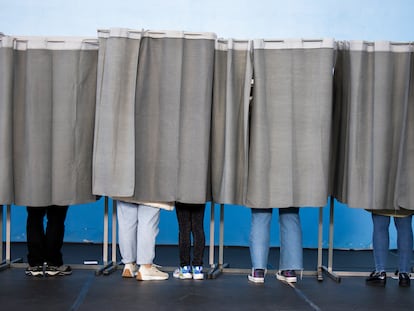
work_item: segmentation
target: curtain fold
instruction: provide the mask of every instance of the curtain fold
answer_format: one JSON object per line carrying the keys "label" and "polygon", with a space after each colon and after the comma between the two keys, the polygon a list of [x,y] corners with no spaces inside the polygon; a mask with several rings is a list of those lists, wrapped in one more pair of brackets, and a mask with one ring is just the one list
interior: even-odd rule
{"label": "curtain fold", "polygon": [[251,92],[253,69],[251,55],[251,41],[245,41],[229,39],[227,40],[216,40],[213,99],[212,132],[212,141],[211,145],[212,153],[212,189],[213,201],[218,203],[244,205],[246,192],[248,165],[249,107]]}
{"label": "curtain fold", "polygon": [[[113,94],[119,91],[119,84],[115,83],[114,90],[107,88],[106,103],[119,119],[107,119],[97,130],[95,143],[94,176],[105,176],[108,182],[119,181],[128,188],[104,187],[102,178],[94,178],[94,193],[108,195],[136,202],[148,201],[202,203],[211,199],[210,170],[210,137],[215,35],[210,33],[169,32],[144,31],[139,41],[139,50],[135,52],[137,65],[136,77],[132,72],[128,76],[122,71],[118,72],[104,62],[99,62],[103,68],[98,71],[108,75],[113,75],[113,79],[124,79],[130,84],[136,79],[135,90],[128,88],[132,95],[125,100]],[[116,174],[117,170],[108,170],[104,167],[118,167],[120,161],[126,161],[124,169],[131,170],[126,175]],[[105,156],[101,156],[96,146],[105,142],[111,144]],[[121,136],[121,129],[128,133],[120,148],[125,149],[118,151],[117,138]],[[123,128],[119,129],[116,123],[123,124]],[[134,105],[129,101],[134,95]],[[102,169],[106,170],[105,174],[98,171]]]}
{"label": "curtain fold", "polygon": [[402,169],[402,155],[404,147],[404,133],[406,126],[411,127],[406,118],[408,106],[407,102],[409,91],[411,60],[410,44],[381,41],[375,42],[351,41],[342,43],[338,51],[339,55],[335,75],[335,98],[340,120],[337,124],[336,130],[338,141],[333,195],[340,201],[351,207],[370,209],[399,209],[396,204],[398,189],[398,177],[404,178],[405,173]]}
{"label": "curtain fold", "polygon": [[8,36],[4,36],[0,34],[0,204],[11,204],[13,201],[13,176],[12,131],[12,99],[13,77],[13,58],[14,54],[13,45],[13,38]]}
{"label": "curtain fold", "polygon": [[96,115],[93,160],[93,193],[108,196],[130,196],[134,195],[135,181],[135,93],[139,52],[141,36],[141,32],[125,29],[114,28],[109,30],[102,30],[98,31],[99,46]]}
{"label": "curtain fold", "polygon": [[282,40],[276,41],[254,40],[254,77],[253,100],[251,114],[249,165],[246,206],[258,208],[300,206],[325,206],[329,192],[330,143],[332,108],[332,91],[335,41],[329,40]]}
{"label": "curtain fold", "polygon": [[414,210],[414,191],[410,191],[414,188],[414,51],[413,42],[411,42],[409,47],[410,59],[410,70],[409,83],[407,93],[407,110],[405,116],[405,123],[403,129],[403,138],[402,145],[403,143],[402,153],[400,156],[401,161],[397,175],[397,181],[396,198],[394,204],[395,209],[402,208],[412,210]]}
{"label": "curtain fold", "polygon": [[216,39],[216,34],[175,31],[143,31],[120,28],[98,31],[98,39],[67,37],[12,37],[0,35],[0,203],[37,206],[79,204],[95,200],[95,195],[103,195],[135,202],[167,202],[202,203],[212,200],[217,203],[243,205],[257,208],[301,206],[324,206],[329,194],[350,207],[369,209],[414,209],[414,146],[414,67],[412,43],[381,41],[376,42],[320,40],[252,40]]}
{"label": "curtain fold", "polygon": [[61,38],[19,37],[14,40],[15,49],[13,99],[13,148],[14,170],[14,204],[19,205],[44,206],[51,205],[67,205],[91,202],[96,199],[92,194],[92,150],[96,92],[96,74],[98,50],[97,40],[84,38]]}

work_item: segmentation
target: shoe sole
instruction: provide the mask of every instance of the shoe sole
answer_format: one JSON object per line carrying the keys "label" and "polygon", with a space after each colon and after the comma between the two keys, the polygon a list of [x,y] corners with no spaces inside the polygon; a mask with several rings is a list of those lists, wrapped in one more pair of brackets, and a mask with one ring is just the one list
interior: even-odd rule
{"label": "shoe sole", "polygon": [[264,278],[260,278],[254,277],[250,275],[248,275],[248,280],[255,283],[264,283]]}
{"label": "shoe sole", "polygon": [[296,283],[297,281],[297,277],[287,277],[277,274],[276,273],[276,278],[279,280],[284,281],[290,283]]}
{"label": "shoe sole", "polygon": [[44,276],[43,272],[26,272],[24,273],[28,276],[37,277],[42,277]]}
{"label": "shoe sole", "polygon": [[179,275],[179,279],[183,280],[188,279],[192,279],[193,277],[194,276],[190,273],[187,273]]}
{"label": "shoe sole", "polygon": [[204,275],[202,274],[193,274],[193,279],[196,280],[203,280],[204,279]]}
{"label": "shoe sole", "polygon": [[64,276],[71,275],[72,273],[72,271],[67,272],[61,271],[47,271],[46,269],[45,274],[47,276],[51,276],[49,277],[58,276]]}
{"label": "shoe sole", "polygon": [[168,278],[168,276],[164,277],[160,276],[159,277],[155,276],[144,276],[139,272],[138,271],[136,278],[137,280],[142,281],[150,281],[167,280]]}

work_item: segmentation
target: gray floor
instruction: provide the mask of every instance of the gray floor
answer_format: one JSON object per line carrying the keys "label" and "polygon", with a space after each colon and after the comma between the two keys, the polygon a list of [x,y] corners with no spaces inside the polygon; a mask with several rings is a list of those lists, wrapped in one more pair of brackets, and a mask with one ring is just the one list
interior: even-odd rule
{"label": "gray floor", "polygon": [[[313,275],[306,275],[293,286],[276,280],[274,274],[268,274],[264,284],[255,284],[248,282],[246,273],[235,273],[232,269],[249,269],[250,261],[248,249],[243,247],[227,247],[224,251],[224,260],[229,266],[229,272],[225,272],[212,279],[202,281],[173,279],[170,272],[170,279],[166,281],[139,282],[134,279],[121,279],[121,267],[110,274],[97,276],[95,269],[76,268],[71,276],[63,277],[35,278],[25,276],[22,264],[3,270],[0,274],[0,310],[169,310],[414,310],[414,286],[409,288],[399,288],[397,280],[389,277],[385,288],[366,287],[363,277],[341,277],[340,284],[325,276],[321,282]],[[370,251],[334,251],[334,270],[347,271],[370,271],[372,267],[372,255]],[[63,250],[65,261],[78,267],[86,260],[93,260],[102,257],[101,245],[65,244]],[[176,264],[178,253],[176,246],[158,246],[156,262],[170,269]],[[304,251],[305,270],[311,271],[316,269],[316,249]],[[21,257],[25,260],[25,243],[12,244],[12,259]],[[272,249],[269,258],[269,269],[277,268],[278,248]],[[394,271],[398,255],[391,251],[389,258],[389,272]],[[206,251],[206,263],[208,263],[208,251]]]}

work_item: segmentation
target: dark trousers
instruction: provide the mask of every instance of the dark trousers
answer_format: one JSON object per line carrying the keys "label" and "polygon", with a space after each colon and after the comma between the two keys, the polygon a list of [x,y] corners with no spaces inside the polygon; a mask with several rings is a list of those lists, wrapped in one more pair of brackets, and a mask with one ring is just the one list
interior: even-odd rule
{"label": "dark trousers", "polygon": [[[27,206],[27,214],[28,212],[26,229],[27,233],[28,259],[29,266],[41,266],[45,261],[48,265],[55,266],[61,266],[63,262],[61,250],[63,243],[65,227],[64,222],[65,222],[68,206],[54,206],[40,207],[33,207]],[[44,217],[47,216],[46,231],[44,228]]]}
{"label": "dark trousers", "polygon": [[[190,261],[193,266],[203,266],[203,259],[205,244],[204,221],[205,204],[187,204],[176,202],[176,212],[179,228],[179,248],[180,266],[190,266]],[[191,262],[191,234],[193,239],[193,259]]]}

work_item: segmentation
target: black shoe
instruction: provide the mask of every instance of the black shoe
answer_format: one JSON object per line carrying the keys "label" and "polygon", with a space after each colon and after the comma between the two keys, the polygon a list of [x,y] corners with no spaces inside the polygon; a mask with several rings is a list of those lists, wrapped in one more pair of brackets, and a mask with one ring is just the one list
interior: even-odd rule
{"label": "black shoe", "polygon": [[25,274],[28,276],[43,277],[44,275],[43,266],[28,266],[25,271]]}
{"label": "black shoe", "polygon": [[46,268],[45,273],[48,276],[61,276],[68,275],[72,274],[72,270],[70,266],[65,265],[57,266],[49,266],[49,264]]}
{"label": "black shoe", "polygon": [[249,282],[250,281],[256,283],[264,283],[265,275],[265,269],[252,269],[252,273],[248,275]]}
{"label": "black shoe", "polygon": [[386,283],[386,273],[384,272],[379,272],[373,271],[370,275],[366,280],[366,284],[372,286],[379,286],[384,287]]}
{"label": "black shoe", "polygon": [[402,287],[410,287],[410,275],[407,273],[399,273],[399,286]]}

